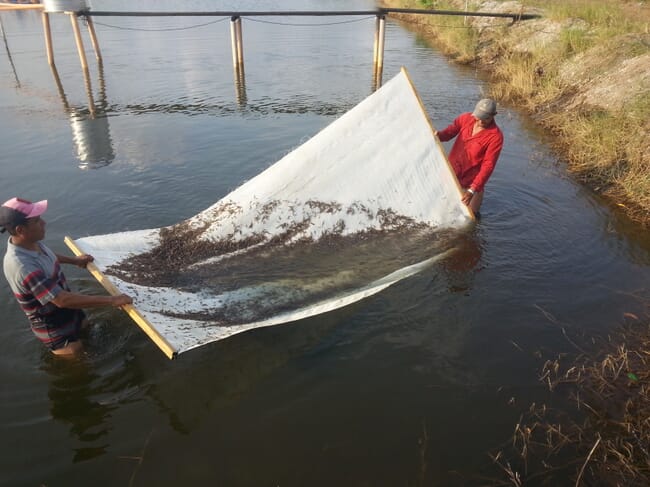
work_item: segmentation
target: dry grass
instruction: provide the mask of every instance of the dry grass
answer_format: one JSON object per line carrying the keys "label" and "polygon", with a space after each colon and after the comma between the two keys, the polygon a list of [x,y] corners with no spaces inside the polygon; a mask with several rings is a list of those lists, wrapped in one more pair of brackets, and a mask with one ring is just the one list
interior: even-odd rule
{"label": "dry grass", "polygon": [[574,358],[564,357],[544,363],[540,379],[557,395],[570,398],[574,410],[555,409],[533,404],[515,427],[511,445],[493,455],[493,459],[502,469],[506,485],[523,485],[529,483],[555,485],[567,485],[566,478],[574,485],[631,486],[650,486],[650,324],[628,314],[629,322],[619,334],[593,346],[598,351],[594,355],[582,354]]}
{"label": "dry grass", "polygon": [[549,126],[554,128],[558,136],[557,144],[570,160],[570,167],[576,176],[626,209],[628,214],[639,221],[647,223],[650,216],[650,184],[649,153],[648,149],[650,129],[650,99],[646,96],[640,96],[629,101],[623,111],[617,113],[599,110],[587,111],[576,111],[572,113],[546,113],[544,122]]}
{"label": "dry grass", "polygon": [[[418,25],[418,30],[430,38],[436,39],[436,43],[443,53],[456,62],[462,64],[467,64],[475,61],[477,54],[477,48],[479,36],[477,31],[471,28],[464,17],[456,16],[434,16],[430,15],[416,16],[397,14],[391,14],[391,18],[403,19]],[[411,0],[388,0],[381,3],[393,6],[415,9],[430,8],[441,10],[456,9],[451,2],[445,1]]]}
{"label": "dry grass", "polygon": [[619,34],[630,32],[642,32],[646,30],[650,16],[642,9],[631,9],[635,5],[642,7],[645,1],[602,0],[521,0],[522,4],[527,7],[539,7],[544,9],[545,16],[552,20],[561,22],[567,19],[578,18],[585,22],[602,38],[610,38]]}

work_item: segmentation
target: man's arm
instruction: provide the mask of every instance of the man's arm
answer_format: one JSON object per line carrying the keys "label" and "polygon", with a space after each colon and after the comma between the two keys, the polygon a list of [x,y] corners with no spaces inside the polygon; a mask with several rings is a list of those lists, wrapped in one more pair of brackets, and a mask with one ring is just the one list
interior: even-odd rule
{"label": "man's arm", "polygon": [[87,263],[94,261],[94,257],[90,255],[86,254],[74,257],[70,257],[65,255],[55,254],[60,263],[66,264],[70,264],[75,265],[82,268],[86,268]]}
{"label": "man's arm", "polygon": [[460,131],[462,126],[461,116],[457,117],[453,122],[444,129],[439,131],[434,131],[434,134],[443,142],[450,140],[458,135]]}
{"label": "man's arm", "polygon": [[60,308],[70,308],[75,309],[100,307],[109,306],[120,307],[127,304],[132,304],[132,298],[126,295],[122,294],[114,296],[90,295],[75,293],[68,291],[62,290],[50,301]]}
{"label": "man's arm", "polygon": [[500,133],[494,140],[490,141],[485,153],[478,173],[470,185],[470,189],[477,192],[483,191],[484,186],[490,177],[494,169],[503,146],[503,138]]}

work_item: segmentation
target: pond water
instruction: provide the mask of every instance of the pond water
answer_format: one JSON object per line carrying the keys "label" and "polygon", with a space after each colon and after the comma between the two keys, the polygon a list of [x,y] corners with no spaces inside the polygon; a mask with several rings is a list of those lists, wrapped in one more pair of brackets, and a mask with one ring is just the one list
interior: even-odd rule
{"label": "pond water", "polygon": [[[34,338],[4,279],[0,285],[1,434],[0,485],[253,485],[482,485],[477,476],[495,474],[488,454],[507,442],[518,419],[531,402],[548,399],[536,376],[545,358],[573,350],[565,336],[603,336],[621,322],[623,312],[642,313],[650,274],[650,238],[573,180],[550,149],[549,138],[515,107],[500,107],[498,119],[507,143],[487,190],[480,222],[463,236],[461,250],[455,256],[368,299],[333,312],[286,325],[251,331],[193,350],[171,362],[120,310],[91,311],[95,325],[87,340],[88,357],[76,362],[53,360]],[[201,211],[305,141],[371,93],[374,17],[243,18],[245,86],[236,86],[233,75],[228,18],[95,18],[104,63],[98,67],[86,36],[92,91],[88,95],[67,16],[51,15],[58,81],[46,61],[40,15],[34,12],[2,12],[7,48],[0,59],[1,161],[0,196],[49,200],[47,244],[65,254],[64,238],[171,225]],[[435,126],[443,127],[459,113],[470,110],[487,88],[474,69],[454,67],[412,33],[390,19],[387,24],[384,81],[406,66]],[[182,2],[186,10],[358,10],[375,8],[371,1],[279,1],[269,2]],[[87,292],[104,292],[85,271],[66,269],[73,288]],[[94,10],[133,10],[129,1],[93,2]],[[147,1],[137,4],[141,10],[173,10],[176,3]]]}

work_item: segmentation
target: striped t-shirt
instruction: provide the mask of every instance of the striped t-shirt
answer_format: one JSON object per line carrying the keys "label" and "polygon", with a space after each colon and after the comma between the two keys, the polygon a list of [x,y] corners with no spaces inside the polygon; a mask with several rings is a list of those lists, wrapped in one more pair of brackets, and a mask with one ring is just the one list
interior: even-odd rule
{"label": "striped t-shirt", "polygon": [[4,272],[10,286],[19,304],[30,320],[32,331],[48,348],[55,349],[62,347],[69,341],[75,341],[81,324],[85,316],[81,310],[64,308],[60,308],[51,302],[62,290],[70,291],[59,262],[54,253],[46,246],[39,242],[39,251],[32,251],[13,244],[9,238],[7,250],[4,259]]}

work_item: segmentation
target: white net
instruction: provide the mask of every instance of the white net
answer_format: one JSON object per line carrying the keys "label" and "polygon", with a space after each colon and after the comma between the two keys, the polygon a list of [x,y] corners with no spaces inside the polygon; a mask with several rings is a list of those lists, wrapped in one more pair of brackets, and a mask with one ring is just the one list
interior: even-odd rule
{"label": "white net", "polygon": [[191,219],[169,227],[88,237],[74,241],[79,251],[94,255],[97,267],[117,289],[134,297],[134,305],[152,329],[178,353],[253,328],[294,321],[345,306],[373,294],[445,257],[451,248],[444,230],[462,227],[471,221],[470,211],[461,202],[458,184],[405,70],[293,152]]}

